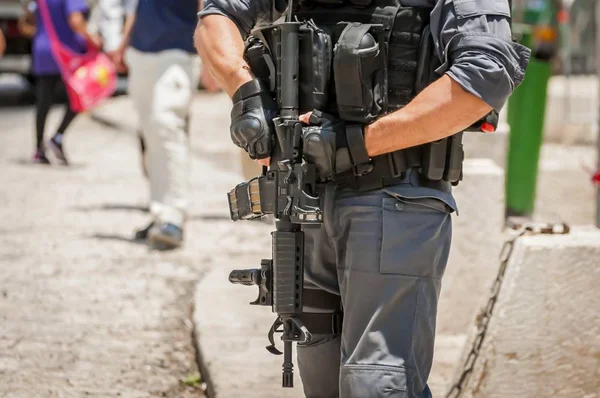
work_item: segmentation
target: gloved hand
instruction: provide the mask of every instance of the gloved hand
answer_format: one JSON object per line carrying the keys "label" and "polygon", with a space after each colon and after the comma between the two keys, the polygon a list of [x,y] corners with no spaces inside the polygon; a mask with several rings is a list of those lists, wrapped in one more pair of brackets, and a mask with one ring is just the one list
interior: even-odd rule
{"label": "gloved hand", "polygon": [[277,106],[266,87],[259,80],[255,79],[242,85],[234,94],[232,99],[234,104],[231,113],[231,121],[230,132],[233,143],[247,152],[252,159],[261,159],[268,158],[271,153],[275,132],[273,123],[273,119],[277,113]]}
{"label": "gloved hand", "polygon": [[303,128],[303,156],[305,161],[315,165],[321,181],[335,180],[335,175],[346,172],[354,168],[356,173],[360,175],[370,171],[370,160],[365,147],[363,133],[363,126],[358,124],[347,124],[334,116],[314,110],[311,114],[308,127]]}

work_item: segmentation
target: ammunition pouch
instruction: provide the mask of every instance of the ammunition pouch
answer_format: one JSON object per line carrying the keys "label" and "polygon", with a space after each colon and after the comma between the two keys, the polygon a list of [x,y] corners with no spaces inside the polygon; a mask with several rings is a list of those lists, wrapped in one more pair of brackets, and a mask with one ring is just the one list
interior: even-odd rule
{"label": "ammunition pouch", "polygon": [[[462,132],[437,141],[422,145],[422,151],[420,169],[421,174],[428,179],[435,181],[443,180],[451,183],[455,185],[459,183],[463,176],[462,171],[464,156],[464,152],[462,144],[463,134]],[[435,49],[429,24],[422,33],[420,46],[415,89],[417,94],[440,77],[435,71],[440,64],[438,58],[435,53]]]}

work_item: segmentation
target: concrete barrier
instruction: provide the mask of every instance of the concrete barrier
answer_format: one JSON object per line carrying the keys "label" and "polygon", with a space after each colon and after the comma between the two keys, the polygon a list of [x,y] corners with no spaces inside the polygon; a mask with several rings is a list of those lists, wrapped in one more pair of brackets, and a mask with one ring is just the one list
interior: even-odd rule
{"label": "concrete barrier", "polygon": [[482,158],[491,160],[502,168],[506,168],[509,134],[509,128],[508,124],[502,124],[496,132],[491,134],[475,133],[465,133],[463,141],[463,145],[465,152],[465,157],[468,159],[475,159]]}
{"label": "concrete barrier", "polygon": [[544,137],[545,141],[566,144],[593,145],[597,140],[598,96],[598,79],[594,76],[576,76],[567,78],[563,76],[553,76],[549,82],[547,108],[545,120]]}
{"label": "concrete barrier", "polygon": [[[503,284],[479,355],[472,374],[461,398],[552,397],[576,398],[585,397],[598,397],[600,389],[600,289],[600,230],[590,227],[576,229],[568,235],[543,235],[521,238],[516,244],[507,268]],[[471,348],[467,344],[465,354]]]}

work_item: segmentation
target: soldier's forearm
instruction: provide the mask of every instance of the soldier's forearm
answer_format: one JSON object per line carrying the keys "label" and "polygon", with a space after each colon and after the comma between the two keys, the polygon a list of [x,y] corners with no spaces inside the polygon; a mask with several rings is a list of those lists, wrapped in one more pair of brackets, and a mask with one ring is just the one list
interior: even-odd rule
{"label": "soldier's forearm", "polygon": [[438,140],[450,136],[467,128],[491,111],[491,107],[481,99],[466,91],[449,76],[445,75],[424,90],[410,103],[405,107],[378,120],[365,128],[365,143],[368,154],[372,157]]}
{"label": "soldier's forearm", "polygon": [[243,57],[244,47],[244,42],[235,23],[230,20],[226,17],[219,15],[208,15],[203,18],[196,31],[195,40],[196,47],[203,61],[215,78],[231,97],[241,85],[253,79],[253,77]]}

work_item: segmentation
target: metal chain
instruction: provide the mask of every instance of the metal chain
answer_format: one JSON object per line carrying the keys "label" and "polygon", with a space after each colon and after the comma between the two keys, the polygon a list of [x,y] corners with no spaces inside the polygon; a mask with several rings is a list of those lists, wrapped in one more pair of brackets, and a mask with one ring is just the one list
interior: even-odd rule
{"label": "metal chain", "polygon": [[500,253],[500,265],[497,276],[492,286],[489,299],[476,318],[477,330],[477,334],[473,340],[472,346],[463,366],[462,372],[447,394],[445,398],[457,398],[461,396],[473,371],[489,326],[493,311],[499,295],[509,261],[513,252],[516,241],[525,234],[533,235],[546,234],[568,234],[570,230],[569,226],[565,224],[553,224],[526,223],[511,225],[515,232],[504,244]]}

